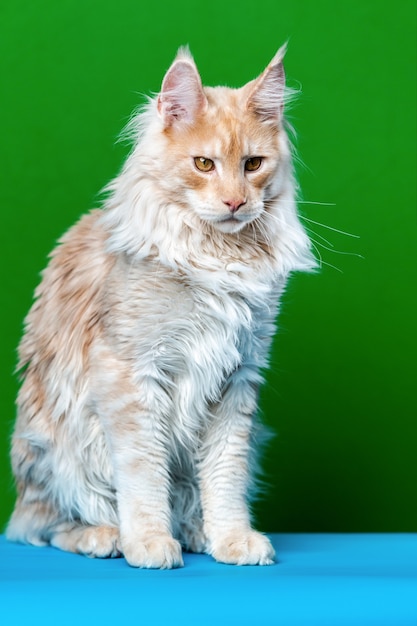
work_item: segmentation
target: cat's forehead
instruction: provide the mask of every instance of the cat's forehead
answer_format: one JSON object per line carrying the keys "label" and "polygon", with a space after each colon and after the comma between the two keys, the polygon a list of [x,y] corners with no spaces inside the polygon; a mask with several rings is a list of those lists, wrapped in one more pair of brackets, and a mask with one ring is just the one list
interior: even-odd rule
{"label": "cat's forehead", "polygon": [[246,104],[246,93],[244,89],[232,89],[224,87],[204,88],[207,97],[208,108],[204,115],[200,118],[189,137],[194,152],[217,158],[240,159],[245,156],[261,154],[265,152],[274,152],[277,148],[277,134],[269,125],[265,125],[248,111]]}

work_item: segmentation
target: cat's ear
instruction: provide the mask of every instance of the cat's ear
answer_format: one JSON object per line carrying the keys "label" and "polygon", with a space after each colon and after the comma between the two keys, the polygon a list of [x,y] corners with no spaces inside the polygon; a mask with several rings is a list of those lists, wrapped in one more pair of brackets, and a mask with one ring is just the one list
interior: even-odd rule
{"label": "cat's ear", "polygon": [[283,61],[286,49],[286,43],[278,51],[270,63],[261,75],[250,84],[252,88],[249,94],[247,102],[248,108],[267,121],[279,121],[282,119],[284,106],[285,76]]}
{"label": "cat's ear", "polygon": [[206,110],[207,104],[207,100],[203,90],[201,79],[194,61],[188,49],[189,48],[180,48],[174,61],[164,77],[160,93],[158,97],[157,106],[158,111],[167,127],[179,122],[192,123],[198,115]]}

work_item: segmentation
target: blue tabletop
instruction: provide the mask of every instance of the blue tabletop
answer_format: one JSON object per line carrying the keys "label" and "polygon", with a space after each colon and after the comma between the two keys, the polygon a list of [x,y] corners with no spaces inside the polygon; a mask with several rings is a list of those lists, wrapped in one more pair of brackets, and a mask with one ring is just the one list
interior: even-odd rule
{"label": "blue tabletop", "polygon": [[62,552],[53,548],[39,548],[13,544],[0,537],[0,622],[5,625],[111,625],[155,624],[208,625],[235,624],[301,626],[375,625],[388,626],[417,625],[417,534],[285,534],[271,536],[280,561],[276,565],[261,567],[246,566],[240,567],[219,564],[207,555],[184,554],[185,568],[168,571],[131,569],[123,559],[97,560]]}

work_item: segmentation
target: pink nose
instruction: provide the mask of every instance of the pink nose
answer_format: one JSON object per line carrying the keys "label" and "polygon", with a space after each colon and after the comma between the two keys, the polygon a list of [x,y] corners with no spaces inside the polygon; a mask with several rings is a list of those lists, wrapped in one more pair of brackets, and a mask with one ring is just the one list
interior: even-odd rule
{"label": "pink nose", "polygon": [[240,207],[246,203],[246,199],[234,199],[232,200],[222,201],[228,206],[231,213],[234,213],[238,211]]}

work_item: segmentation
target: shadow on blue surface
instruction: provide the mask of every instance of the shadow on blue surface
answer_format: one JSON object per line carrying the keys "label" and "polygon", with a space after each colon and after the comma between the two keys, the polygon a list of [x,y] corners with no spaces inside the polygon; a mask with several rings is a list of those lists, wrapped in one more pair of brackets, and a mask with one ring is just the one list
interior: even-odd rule
{"label": "shadow on blue surface", "polygon": [[90,559],[49,548],[38,548],[10,543],[0,536],[0,591],[2,624],[61,625],[154,624],[208,625],[235,624],[299,626],[375,625],[382,626],[417,626],[417,534],[352,535],[285,534],[271,536],[278,555],[279,564],[263,567],[238,567],[219,564],[207,555],[184,554],[185,568],[167,571],[132,569],[122,559],[104,560]]}

